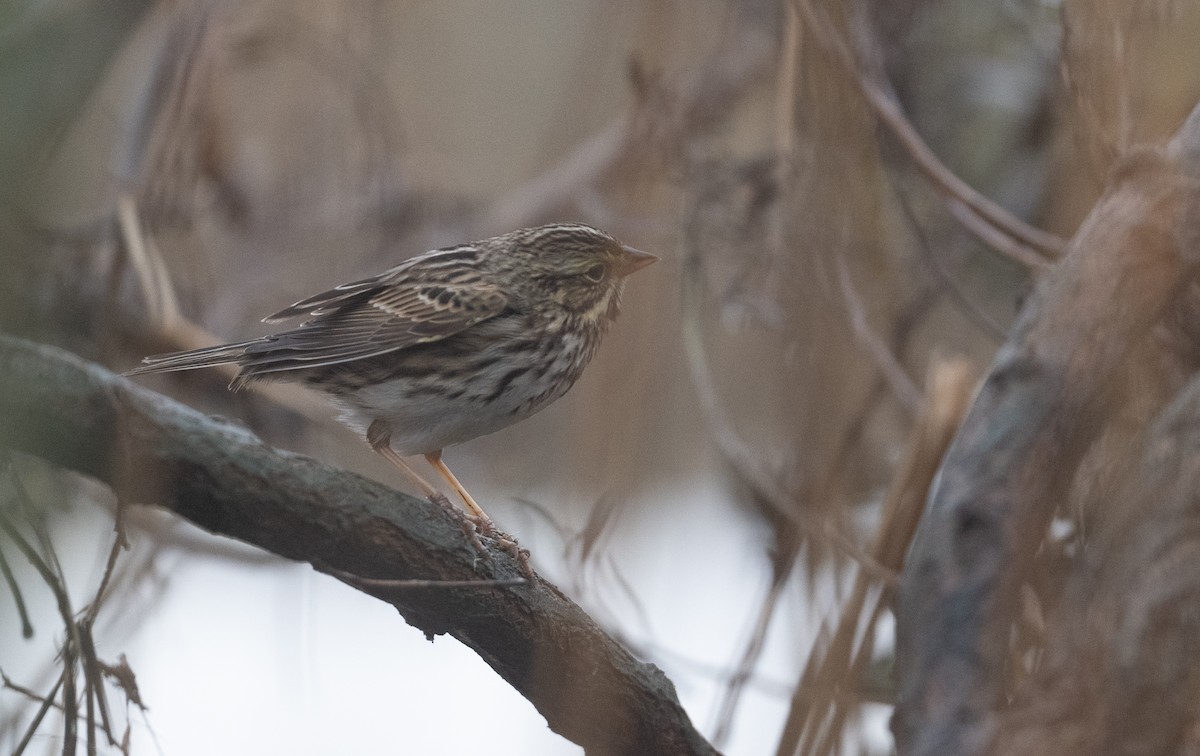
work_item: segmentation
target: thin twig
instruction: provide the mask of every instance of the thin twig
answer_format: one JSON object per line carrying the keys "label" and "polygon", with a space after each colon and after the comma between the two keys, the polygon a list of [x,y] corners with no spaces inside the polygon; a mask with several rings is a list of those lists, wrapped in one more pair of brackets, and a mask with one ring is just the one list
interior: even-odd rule
{"label": "thin twig", "polygon": [[[693,658],[672,648],[651,642],[643,642],[625,635],[617,635],[622,643],[633,650],[641,657],[659,660],[660,667],[683,666],[693,673],[726,685],[738,671],[708,661]],[[756,671],[749,676],[746,687],[751,688],[771,697],[785,699],[789,697],[794,688],[793,684],[780,678],[773,678]]]}
{"label": "thin twig", "polygon": [[608,568],[608,572],[621,590],[627,597],[638,623],[648,632],[653,625],[650,614],[646,607],[644,600],[639,597],[631,582],[620,569],[617,559],[609,552],[600,566]]}
{"label": "thin twig", "polygon": [[[21,685],[12,680],[3,670],[0,670],[0,682],[6,688],[26,697],[31,700],[40,704],[45,703],[46,699],[29,688]],[[61,705],[51,699],[51,706],[61,709]],[[50,694],[52,697],[56,690]]]}
{"label": "thin twig", "polygon": [[154,246],[147,243],[135,199],[130,194],[123,194],[117,199],[116,214],[124,249],[134,271],[149,314],[160,330],[168,330],[180,316],[175,290],[160,254]]}
{"label": "thin twig", "polygon": [[789,3],[784,6],[785,20],[783,34],[783,43],[780,51],[775,102],[775,111],[776,125],[775,134],[776,150],[779,157],[789,165],[795,152],[795,118],[799,51],[800,45],[800,28],[798,15],[795,8]]}
{"label": "thin twig", "polygon": [[326,570],[329,574],[356,587],[367,588],[381,588],[405,590],[416,589],[483,588],[509,587],[526,585],[530,582],[525,578],[485,579],[473,580],[437,580],[415,579],[386,579],[366,578],[331,569]]}
{"label": "thin twig", "polygon": [[936,256],[932,245],[914,210],[910,201],[902,192],[896,192],[898,202],[916,239],[921,259],[925,261],[930,272],[940,284],[942,288],[967,316],[989,336],[997,342],[1002,342],[1006,334],[1006,330],[972,300],[961,288],[950,273]]}
{"label": "thin twig", "polygon": [[589,508],[589,514],[584,526],[572,540],[573,545],[577,546],[579,551],[578,559],[581,564],[587,562],[593,554],[597,552],[605,540],[605,536],[611,533],[619,515],[623,510],[616,498],[609,496],[602,496]]}
{"label": "thin twig", "polygon": [[1028,247],[1014,240],[1008,233],[988,222],[974,209],[957,197],[952,196],[945,198],[945,206],[951,217],[987,246],[998,251],[1005,256],[1021,264],[1034,274],[1049,268],[1050,263],[1041,258],[1031,255]]}
{"label": "thin twig", "polygon": [[114,541],[107,558],[105,568],[99,585],[92,600],[86,609],[84,621],[89,627],[93,625],[97,616],[101,605],[108,594],[108,589],[121,551],[128,548],[123,523],[123,516],[124,504],[118,501],[114,518]]}
{"label": "thin twig", "polygon": [[83,664],[85,685],[84,696],[86,708],[86,747],[88,756],[96,756],[97,752],[95,712],[95,704],[96,690],[88,670],[89,666],[85,660]]}
{"label": "thin twig", "polygon": [[[797,688],[778,752],[808,756],[832,753],[842,737],[846,719],[859,701],[821,693],[838,691],[849,681],[856,686],[872,654],[874,629],[894,590],[894,583],[880,583],[864,573],[856,574],[850,597],[842,607],[829,642],[816,646],[807,664],[805,678]],[[905,455],[888,489],[871,553],[872,557],[897,572],[922,511],[926,494],[945,450],[966,411],[974,382],[970,367],[963,361],[935,364],[929,373],[928,399],[907,441]]]}
{"label": "thin twig", "polygon": [[863,569],[883,577],[894,577],[893,573],[877,564],[856,544],[837,529],[835,525],[807,508],[795,506],[795,497],[785,490],[762,465],[758,456],[735,430],[722,405],[709,362],[700,323],[700,303],[703,291],[703,267],[698,255],[685,243],[683,247],[683,309],[683,343],[686,359],[702,412],[723,458],[772,510],[801,530],[858,562]]}
{"label": "thin twig", "polygon": [[775,566],[768,592],[761,605],[750,637],[737,666],[728,681],[720,708],[712,740],[715,747],[722,748],[730,735],[734,719],[743,690],[752,677],[765,643],[768,631],[784,587],[787,583],[799,552],[797,545],[789,546],[789,553],[774,560]]}
{"label": "thin twig", "polygon": [[22,625],[22,637],[28,639],[32,637],[34,632],[28,614],[21,589],[15,578],[10,565],[0,548],[0,572],[9,588],[19,617]]}
{"label": "thin twig", "polygon": [[921,404],[921,392],[888,346],[868,325],[866,310],[853,284],[844,255],[836,255],[836,262],[839,287],[848,313],[852,329],[859,343],[873,360],[880,374],[888,384],[897,400],[910,414],[916,413]]}
{"label": "thin twig", "polygon": [[[14,750],[12,756],[21,756],[36,732],[49,709],[53,706],[58,706],[54,700],[63,684],[66,674],[65,668],[52,688],[44,698],[31,693],[32,697],[41,701],[41,705],[30,722],[22,738]],[[6,685],[10,682],[5,678]],[[64,743],[64,753],[67,747]]]}
{"label": "thin twig", "polygon": [[1032,227],[966,183],[941,162],[906,118],[900,105],[879,83],[868,78],[856,63],[855,56],[826,19],[818,16],[808,0],[792,0],[805,21],[813,31],[815,38],[843,67],[862,93],[866,102],[881,122],[889,128],[918,168],[943,195],[962,204],[972,221],[966,227],[976,234],[984,230],[975,220],[992,227],[1011,238],[1012,243],[995,246],[999,238],[992,234],[984,234],[980,239],[998,251],[1035,271],[1044,269],[1050,265],[1050,258],[1060,256],[1066,242],[1055,235]]}
{"label": "thin twig", "polygon": [[76,668],[77,656],[68,637],[61,650],[62,662],[63,695],[64,715],[63,729],[64,745],[63,756],[75,756],[78,721],[78,700],[76,688]]}
{"label": "thin twig", "polygon": [[[79,639],[62,570],[52,545],[39,527],[34,526],[34,532],[46,554],[45,560],[24,537],[8,517],[4,507],[0,507],[0,528],[15,544],[31,563],[52,592],[64,624],[65,640],[60,650],[63,661],[64,756],[73,756],[76,746],[76,735],[78,712],[78,702],[76,694],[75,668],[79,646]],[[0,471],[8,473],[4,477],[14,492],[20,507],[31,521],[34,507],[12,463],[12,454],[4,454],[0,462]]]}
{"label": "thin twig", "polygon": [[89,728],[95,728],[92,716],[92,698],[94,697],[99,710],[101,724],[110,744],[117,747],[118,742],[114,736],[100,662],[97,656],[90,624],[83,621],[76,623],[76,631],[81,643],[80,653],[85,682],[87,688]]}

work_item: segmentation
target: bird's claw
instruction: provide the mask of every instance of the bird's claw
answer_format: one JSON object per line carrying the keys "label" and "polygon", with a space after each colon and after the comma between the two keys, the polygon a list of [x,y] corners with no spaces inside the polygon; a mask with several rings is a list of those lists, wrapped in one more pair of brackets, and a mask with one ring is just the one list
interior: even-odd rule
{"label": "bird's claw", "polygon": [[496,545],[503,551],[511,556],[517,563],[524,577],[531,580],[534,578],[534,572],[530,563],[530,550],[521,548],[515,538],[498,531],[495,539]]}
{"label": "bird's claw", "polygon": [[503,533],[500,532],[491,519],[485,516],[470,516],[468,519],[472,522],[479,534],[485,537],[493,539],[498,541],[505,537]]}
{"label": "bird's claw", "polygon": [[437,492],[428,496],[429,501],[450,511],[458,522],[477,555],[474,566],[478,566],[479,556],[490,563],[491,554],[482,540],[481,536],[493,541],[499,549],[508,554],[516,561],[524,577],[533,580],[534,572],[530,562],[530,551],[520,547],[515,538],[499,530],[491,520],[485,516],[470,516],[451,504],[444,494]]}
{"label": "bird's claw", "polygon": [[439,492],[434,492],[427,497],[429,501],[449,512],[461,528],[477,555],[472,567],[478,566],[479,556],[490,562],[492,556],[480,538],[480,534],[489,535],[481,529],[476,518],[469,517],[461,510],[452,504],[446,496]]}
{"label": "bird's claw", "polygon": [[529,580],[535,575],[530,563],[530,554],[529,550],[521,548],[515,538],[499,530],[491,520],[485,516],[470,518],[481,535],[492,540],[498,548],[511,556],[517,563],[523,575]]}

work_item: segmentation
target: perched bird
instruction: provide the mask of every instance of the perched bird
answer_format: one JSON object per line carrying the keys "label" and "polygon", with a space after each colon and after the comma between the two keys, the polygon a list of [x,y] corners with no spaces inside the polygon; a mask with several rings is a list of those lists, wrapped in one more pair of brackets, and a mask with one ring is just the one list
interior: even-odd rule
{"label": "perched bird", "polygon": [[655,256],[624,245],[603,231],[581,224],[555,224],[520,230],[468,244],[435,250],[409,259],[376,276],[343,285],[301,301],[264,319],[268,324],[307,316],[297,327],[248,341],[150,357],[128,374],[186,370],[235,362],[241,369],[230,386],[234,391],[251,382],[275,379],[297,381],[328,394],[343,411],[341,419],[364,436],[374,450],[395,464],[430,500],[446,505],[445,499],[401,458],[421,453],[460,496],[482,530],[494,531],[491,521],[441,459],[442,448],[500,430],[539,411],[563,395],[579,377],[617,313],[625,277],[659,259]]}

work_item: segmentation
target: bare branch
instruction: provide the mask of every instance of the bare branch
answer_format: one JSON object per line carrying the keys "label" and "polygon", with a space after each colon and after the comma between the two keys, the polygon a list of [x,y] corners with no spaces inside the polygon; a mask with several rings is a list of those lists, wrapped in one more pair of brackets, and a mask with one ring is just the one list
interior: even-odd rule
{"label": "bare branch", "polygon": [[850,49],[832,28],[828,21],[817,15],[809,0],[793,0],[805,23],[810,27],[818,42],[836,58],[859,88],[865,100],[877,117],[895,136],[919,170],[945,198],[954,217],[987,245],[1034,271],[1042,270],[1049,265],[1049,258],[1060,255],[1064,242],[1054,235],[1030,226],[966,183],[945,166],[906,118],[900,105],[882,84],[871,79],[860,70]]}
{"label": "bare branch", "polygon": [[36,700],[40,700],[39,708],[30,722],[21,740],[13,751],[13,756],[21,756],[38,729],[47,712],[52,707],[58,706],[55,701],[64,682],[66,670],[60,675],[51,690],[43,697],[31,692],[26,689],[13,686],[9,686],[9,680],[5,678],[6,686],[27,694]]}
{"label": "bare branch", "polygon": [[878,334],[871,330],[865,305],[854,286],[844,255],[837,255],[836,262],[839,288],[846,308],[850,324],[861,347],[874,361],[879,372],[902,407],[910,413],[916,413],[921,404],[921,392],[891,349]]}
{"label": "bare branch", "polygon": [[910,200],[902,194],[898,194],[898,203],[915,238],[921,260],[925,262],[927,269],[938,284],[938,288],[946,293],[964,314],[995,342],[1002,342],[1006,335],[1006,329],[999,324],[968,295],[964,292],[958,283],[938,258],[922,225],[915,213]]}
{"label": "bare branch", "polygon": [[33,629],[19,584],[16,581],[11,568],[2,551],[0,551],[0,573],[3,577],[6,585],[10,592],[19,618],[22,626],[22,637],[27,639],[32,637]]}
{"label": "bare branch", "polygon": [[[872,629],[889,603],[896,584],[861,570],[856,576],[851,595],[841,609],[834,632],[824,648],[815,649],[805,669],[805,675],[794,692],[787,722],[777,752],[778,756],[833,754],[843,735],[844,724],[851,713],[837,694],[849,680],[851,686],[861,679],[871,656]],[[871,555],[879,564],[898,572],[920,516],[925,498],[939,463],[968,406],[975,379],[969,366],[961,360],[935,364],[929,372],[928,394],[906,446],[906,453],[888,490]]]}
{"label": "bare branch", "polygon": [[[234,537],[283,556],[375,580],[457,580],[519,578],[519,566],[503,552],[479,564],[458,523],[441,509],[354,474],[297,455],[270,449],[244,429],[214,420],[54,348],[0,336],[0,443],[108,482],[124,501],[160,504],[214,533]],[[596,754],[707,754],[715,752],[694,729],[677,700],[673,686],[657,667],[638,661],[552,585],[539,578],[525,586],[401,591],[363,586],[363,591],[395,606],[409,623],[430,635],[449,633],[472,649],[539,709],[552,729]]]}

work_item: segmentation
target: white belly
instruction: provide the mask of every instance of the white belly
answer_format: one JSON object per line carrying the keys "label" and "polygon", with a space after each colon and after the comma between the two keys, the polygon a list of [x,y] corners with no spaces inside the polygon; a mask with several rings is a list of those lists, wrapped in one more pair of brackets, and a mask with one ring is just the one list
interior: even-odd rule
{"label": "white belly", "polygon": [[559,398],[572,386],[593,353],[598,340],[569,337],[560,341],[550,364],[518,364],[505,371],[468,375],[457,380],[450,394],[431,390],[427,381],[408,379],[394,380],[360,388],[352,396],[338,399],[344,422],[362,433],[374,420],[382,420],[390,426],[392,448],[403,455],[424,454],[495,432],[529,417]]}
{"label": "white belly", "polygon": [[472,405],[464,410],[462,401],[426,394],[414,396],[407,393],[404,384],[392,382],[377,385],[359,392],[353,404],[345,401],[339,402],[343,410],[340,420],[361,433],[377,418],[387,422],[392,431],[392,448],[404,456],[427,453],[498,431],[532,415],[565,393],[570,384],[535,404],[515,395],[504,395],[487,408]]}

